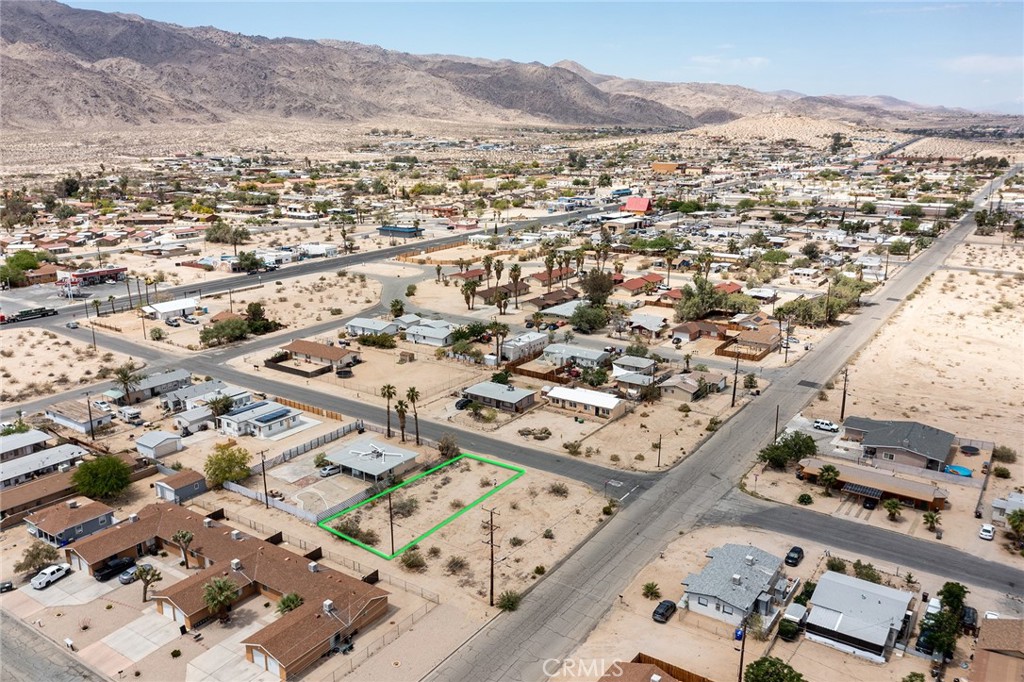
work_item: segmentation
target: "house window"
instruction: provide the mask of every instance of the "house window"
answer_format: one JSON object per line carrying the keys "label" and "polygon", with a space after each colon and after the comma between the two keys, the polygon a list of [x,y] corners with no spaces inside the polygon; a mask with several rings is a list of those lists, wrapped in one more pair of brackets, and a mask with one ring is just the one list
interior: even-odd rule
{"label": "house window", "polygon": [[75,530],[76,534],[82,534],[83,532],[83,527],[82,525],[78,525]]}
{"label": "house window", "polygon": [[733,613],[733,609],[731,606],[725,605],[723,603],[722,609],[722,613],[727,615]]}
{"label": "house window", "polygon": [[105,517],[100,517],[99,520],[99,525],[106,525],[107,521],[107,518]]}
{"label": "house window", "polygon": [[704,606],[708,606],[709,603],[707,598],[705,597],[698,597],[697,601],[699,605]]}
{"label": "house window", "polygon": [[886,452],[882,454],[882,459],[891,461],[895,459],[895,454],[893,453]]}

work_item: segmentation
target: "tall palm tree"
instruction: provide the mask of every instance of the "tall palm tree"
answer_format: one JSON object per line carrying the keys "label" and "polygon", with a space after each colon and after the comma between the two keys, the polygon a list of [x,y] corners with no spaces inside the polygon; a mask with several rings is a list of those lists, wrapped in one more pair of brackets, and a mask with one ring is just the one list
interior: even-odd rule
{"label": "tall palm tree", "polygon": [[518,285],[521,278],[521,266],[517,263],[511,266],[509,270],[509,280],[513,288],[513,293],[515,300],[516,309],[519,309],[518,299],[519,293],[519,289]]}
{"label": "tall palm tree", "polygon": [[511,331],[508,325],[500,322],[494,321],[487,326],[487,330],[491,333],[495,340],[495,354],[500,364],[501,352],[501,344]]}
{"label": "tall palm tree", "polygon": [[473,310],[473,302],[479,283],[474,280],[469,280],[464,283],[460,289],[469,310]]}
{"label": "tall palm tree", "polygon": [[417,402],[421,397],[419,391],[414,387],[409,387],[406,394],[406,398],[411,405],[413,412],[415,432],[416,444],[420,446],[420,438],[418,422]]}
{"label": "tall palm tree", "polygon": [[573,255],[576,267],[577,272],[581,271],[585,263],[586,257],[586,253],[582,247],[576,249]]}
{"label": "tall palm tree", "polygon": [[214,578],[203,586],[203,601],[212,614],[217,616],[223,623],[226,619],[226,609],[237,599],[239,589],[237,584],[230,579],[221,577],[222,578]]}
{"label": "tall palm tree", "polygon": [[494,260],[493,256],[488,254],[483,257],[482,262],[482,267],[483,267],[487,284],[487,287],[489,287],[489,282],[492,272],[493,268]]}
{"label": "tall palm tree", "polygon": [[401,436],[401,442],[405,443],[405,436],[406,418],[409,406],[405,401],[400,399],[396,402],[395,411],[398,418]]}
{"label": "tall palm tree", "polygon": [[188,553],[188,548],[194,538],[194,536],[192,532],[185,530],[178,530],[172,535],[171,540],[181,548],[183,559],[185,563],[185,567],[187,570],[189,566]]}
{"label": "tall palm tree", "polygon": [[670,287],[673,264],[674,259],[679,255],[678,250],[671,248],[666,250],[664,254],[666,270],[666,286]]}
{"label": "tall palm tree", "polygon": [[563,253],[559,258],[559,265],[561,272],[560,278],[561,280],[563,289],[565,289],[567,285],[567,278],[565,271],[569,268],[573,261],[573,256],[569,253]]}
{"label": "tall palm tree", "polygon": [[547,290],[550,294],[552,282],[552,276],[555,265],[555,255],[549,252],[544,258],[544,265],[547,278]]}
{"label": "tall palm tree", "polygon": [[502,274],[504,270],[504,261],[500,259],[495,259],[493,266],[496,280],[496,286],[500,285],[500,281]]}
{"label": "tall palm tree", "polygon": [[107,301],[110,305],[111,309],[111,314],[114,314],[116,311],[114,305],[114,303],[116,299],[116,297],[112,295],[108,296]]}
{"label": "tall palm tree", "polygon": [[97,299],[95,299],[91,301],[95,313],[98,318],[100,312],[101,302]]}
{"label": "tall palm tree", "polygon": [[391,418],[390,414],[391,408],[391,401],[397,394],[396,388],[390,384],[384,384],[381,389],[381,396],[386,398],[387,404],[387,437],[392,438],[391,423]]}
{"label": "tall palm tree", "polygon": [[113,380],[120,388],[124,395],[125,404],[129,402],[129,396],[139,385],[143,377],[132,359],[115,368],[113,375]]}

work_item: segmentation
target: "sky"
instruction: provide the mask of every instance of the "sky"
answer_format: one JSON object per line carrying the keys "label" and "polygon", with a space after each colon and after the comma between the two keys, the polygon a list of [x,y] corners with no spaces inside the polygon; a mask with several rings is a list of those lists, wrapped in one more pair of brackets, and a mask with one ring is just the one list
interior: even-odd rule
{"label": "sky", "polygon": [[133,1],[64,0],[74,7],[129,13],[186,26],[212,26],[231,32],[277,37],[348,40],[416,54],[436,53],[549,64],[568,58],[595,72],[645,80],[736,84],[762,91],[791,90],[810,95],[887,95],[922,104],[1024,114],[1024,2],[937,2],[909,1],[893,3],[851,2],[525,2],[291,2],[140,0]]}

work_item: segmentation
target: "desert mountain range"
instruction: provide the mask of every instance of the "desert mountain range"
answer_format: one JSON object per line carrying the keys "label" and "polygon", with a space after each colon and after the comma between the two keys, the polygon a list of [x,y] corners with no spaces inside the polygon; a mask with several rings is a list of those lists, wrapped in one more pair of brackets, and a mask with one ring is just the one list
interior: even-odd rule
{"label": "desert mountain range", "polygon": [[809,116],[876,125],[896,125],[970,115],[966,112],[923,107],[887,97],[810,97],[787,91],[766,93],[732,85],[650,82],[597,74],[572,61],[548,65],[441,55],[414,55],[351,42],[246,36],[208,27],[188,28],[129,15],[77,9],[49,0],[0,2],[0,59],[2,63],[0,124],[9,130],[75,130],[163,124],[206,125],[252,116],[274,119],[352,123],[410,119],[492,124],[687,128],[765,113]]}

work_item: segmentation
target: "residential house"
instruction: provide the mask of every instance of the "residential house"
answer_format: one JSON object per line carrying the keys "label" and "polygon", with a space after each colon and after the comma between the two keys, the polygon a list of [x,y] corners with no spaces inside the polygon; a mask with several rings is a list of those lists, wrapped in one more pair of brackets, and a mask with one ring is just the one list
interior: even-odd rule
{"label": "residential house", "polygon": [[142,311],[147,314],[150,318],[163,321],[176,317],[190,316],[195,312],[198,306],[198,301],[194,298],[182,298],[170,301],[153,303],[142,307]]}
{"label": "residential house", "polygon": [[162,500],[178,504],[207,491],[207,485],[205,477],[199,472],[189,469],[185,469],[177,473],[168,476],[154,484],[156,496]]}
{"label": "residential house", "polygon": [[177,412],[188,410],[221,396],[228,396],[232,398],[235,406],[237,407],[251,400],[251,395],[243,389],[230,386],[219,380],[215,379],[194,384],[186,385],[179,389],[171,391],[160,396],[161,407],[166,411]]}
{"label": "residential house", "polygon": [[448,321],[425,319],[405,329],[406,340],[418,344],[423,344],[438,347],[445,347],[452,344],[454,335],[459,326]]}
{"label": "residential house", "polygon": [[62,547],[112,526],[116,523],[113,509],[104,504],[86,499],[82,500],[73,499],[34,511],[26,516],[24,520],[29,535],[56,547]]}
{"label": "residential house", "polygon": [[1007,526],[1007,516],[1013,512],[1020,509],[1024,509],[1024,493],[1010,491],[1005,498],[997,498],[992,501],[992,523]]}
{"label": "residential house", "polygon": [[828,462],[815,458],[805,458],[798,463],[798,473],[805,480],[815,482],[822,467],[829,463],[839,471],[836,486],[843,494],[853,497],[858,501],[868,499],[879,501],[890,498],[895,498],[908,505],[928,511],[940,511],[945,509],[949,498],[949,492],[931,483],[913,481],[895,476],[892,472],[881,470],[874,466],[861,466],[856,464]]}
{"label": "residential house", "polygon": [[646,215],[652,213],[654,209],[650,198],[635,196],[630,196],[621,210],[637,215]]}
{"label": "residential house", "polygon": [[653,376],[657,368],[657,362],[651,358],[623,355],[612,360],[612,376],[617,377],[624,374],[633,373],[641,374],[649,376]]}
{"label": "residential house", "polygon": [[25,272],[28,285],[52,283],[57,281],[57,275],[60,270],[56,264],[51,263],[47,263],[34,270],[29,270]]}
{"label": "residential house", "polygon": [[85,400],[67,400],[48,406],[44,411],[45,416],[57,424],[74,430],[84,435],[111,424],[113,417],[113,413],[104,411],[96,407],[91,408]]}
{"label": "residential house", "polygon": [[698,321],[692,321],[690,322],[685,322],[673,328],[671,337],[674,342],[677,338],[683,342],[687,342],[697,340],[701,338],[722,339],[726,336],[720,327],[710,322]]}
{"label": "residential house", "polygon": [[727,282],[722,282],[714,286],[715,289],[729,295],[742,293],[743,289],[742,285],[736,282],[729,281]]}
{"label": "residential house", "polygon": [[860,442],[866,457],[934,470],[942,471],[955,452],[954,443],[956,437],[952,433],[913,421],[883,421],[857,417],[849,417],[844,422],[844,439]]}
{"label": "residential house", "polygon": [[544,310],[545,316],[562,318],[567,320],[570,319],[578,307],[586,304],[585,300],[571,300],[564,303],[551,306]]}
{"label": "residential house", "polygon": [[554,284],[571,278],[576,275],[576,270],[571,266],[560,268],[557,267],[552,270],[550,278],[546,269],[532,275],[527,279],[533,279],[543,286],[550,284]]}
{"label": "residential house", "polygon": [[68,470],[76,461],[80,461],[89,451],[75,444],[66,443],[11,460],[0,462],[0,489],[8,489],[49,473],[60,470]]}
{"label": "residential house", "polygon": [[484,381],[469,387],[463,390],[463,396],[469,398],[486,406],[508,412],[517,413],[523,412],[535,403],[536,397],[536,391],[519,388],[509,385],[501,384],[489,381]]}
{"label": "residential house", "polygon": [[525,357],[529,358],[541,353],[548,344],[548,336],[544,333],[529,331],[503,340],[500,348],[501,356],[501,361],[515,361]]}
{"label": "residential house", "polygon": [[157,430],[148,432],[135,439],[136,449],[141,456],[148,458],[155,459],[180,451],[182,448],[181,435]]}
{"label": "residential house", "polygon": [[423,235],[424,229],[413,225],[402,226],[394,225],[382,225],[377,228],[378,236],[389,237],[399,237],[403,238],[420,237]]}
{"label": "residential house", "polygon": [[627,398],[636,400],[640,398],[644,389],[656,383],[655,377],[645,374],[633,372],[626,372],[614,376],[615,385],[620,394]]}
{"label": "residential house", "polygon": [[661,280],[660,276],[654,275],[659,280],[653,280],[649,274],[648,276],[632,278],[624,281],[617,286],[625,291],[631,296],[635,296],[646,293],[653,293],[656,289]]}
{"label": "residential house", "polygon": [[284,406],[274,401],[260,401],[242,407],[233,409],[227,413],[216,418],[217,428],[227,435],[236,436],[252,435],[257,438],[265,439],[292,429],[300,424],[302,411]]}
{"label": "residential house", "polygon": [[537,310],[545,310],[554,306],[576,300],[579,296],[579,292],[571,287],[563,289],[554,289],[537,297],[521,302],[522,306],[531,308]]}
{"label": "residential house", "polygon": [[777,327],[770,325],[765,325],[755,330],[743,330],[735,337],[737,350],[751,354],[757,354],[769,352],[779,349],[783,339],[782,335]]}
{"label": "residential house", "polygon": [[310,243],[298,245],[299,251],[309,257],[317,257],[324,258],[333,257],[338,254],[338,248],[335,244],[321,243]]}
{"label": "residential house", "polygon": [[0,461],[6,461],[31,454],[45,448],[47,441],[53,437],[42,431],[35,429],[30,429],[21,433],[14,433],[4,436],[0,436]]}
{"label": "residential house", "polygon": [[215,418],[211,409],[205,405],[192,409],[177,413],[174,417],[174,421],[175,429],[179,431],[182,437],[188,436],[203,430],[210,428],[215,427]]}
{"label": "residential house", "polygon": [[545,362],[559,367],[570,364],[583,368],[594,368],[607,365],[611,354],[602,350],[593,349],[571,344],[550,344],[543,349],[543,358]]}
{"label": "residential house", "polygon": [[659,302],[674,305],[683,299],[682,289],[678,288],[672,288],[671,290],[665,291],[659,295],[658,300]]}
{"label": "residential house", "polygon": [[661,338],[668,326],[668,319],[662,316],[633,312],[628,321],[629,328],[632,333],[643,337],[655,339]]}
{"label": "residential house", "polygon": [[343,346],[338,346],[303,340],[293,340],[281,347],[281,350],[287,352],[291,358],[330,366],[335,369],[350,367],[360,361],[360,353]]}
{"label": "residential house", "polygon": [[622,416],[626,410],[626,402],[611,394],[580,388],[571,388],[559,386],[550,389],[545,396],[550,405],[572,412],[591,415],[611,420]]}
{"label": "residential house", "polygon": [[1002,618],[995,619],[987,618],[983,620],[974,648],[973,661],[970,671],[970,682],[995,682],[1018,681],[1024,679],[1024,619]]}
{"label": "residential house", "polygon": [[753,614],[760,615],[763,629],[768,632],[779,612],[778,607],[784,603],[792,584],[784,576],[782,559],[751,545],[727,544],[709,551],[707,555],[711,560],[699,573],[689,575],[682,583],[687,589],[680,606],[737,627]]}
{"label": "residential house", "polygon": [[805,623],[805,635],[808,640],[820,643],[877,663],[885,663],[898,638],[910,625],[912,613],[909,609],[913,597],[912,593],[827,570],[819,579],[810,602],[810,611]]}
{"label": "residential house", "polygon": [[775,301],[778,299],[778,290],[764,287],[757,287],[746,290],[745,294],[763,303],[767,303]]}
{"label": "residential house", "polygon": [[505,300],[514,301],[517,290],[520,297],[529,293],[530,289],[529,285],[524,281],[518,281],[514,287],[511,283],[502,284],[492,287],[475,291],[475,297],[479,298],[487,304],[492,305],[496,304],[500,297],[507,297]]}
{"label": "residential house", "polygon": [[482,268],[475,268],[473,269],[469,269],[463,272],[458,272],[448,276],[452,280],[458,280],[462,282],[474,281],[482,284],[487,272]]}
{"label": "residential house", "polygon": [[340,466],[343,474],[352,476],[361,480],[375,482],[390,481],[414,468],[416,464],[417,453],[395,445],[378,441],[375,436],[367,434],[327,452],[327,460]]}
{"label": "residential house", "polygon": [[727,382],[727,376],[712,372],[693,371],[689,373],[678,373],[668,378],[660,384],[662,398],[670,398],[689,402],[698,400],[709,393],[719,392],[725,389]]}
{"label": "residential house", "polygon": [[356,317],[349,321],[345,326],[346,331],[349,336],[356,337],[363,335],[385,334],[390,335],[396,335],[400,329],[400,325],[394,321],[369,318]]}
{"label": "residential house", "polygon": [[386,616],[388,592],[304,557],[173,504],[155,503],[142,509],[126,521],[65,548],[66,558],[75,570],[92,572],[115,556],[141,557],[145,552],[164,550],[182,552],[172,539],[177,530],[186,530],[194,536],[188,550],[190,564],[203,567],[151,597],[158,612],[189,630],[213,617],[202,597],[204,585],[213,578],[227,577],[238,586],[236,603],[251,596],[276,600],[288,592],[299,591],[305,600],[301,606],[277,618],[270,625],[251,631],[241,642],[228,647],[244,647],[246,660],[284,680],[297,676],[323,656]]}

